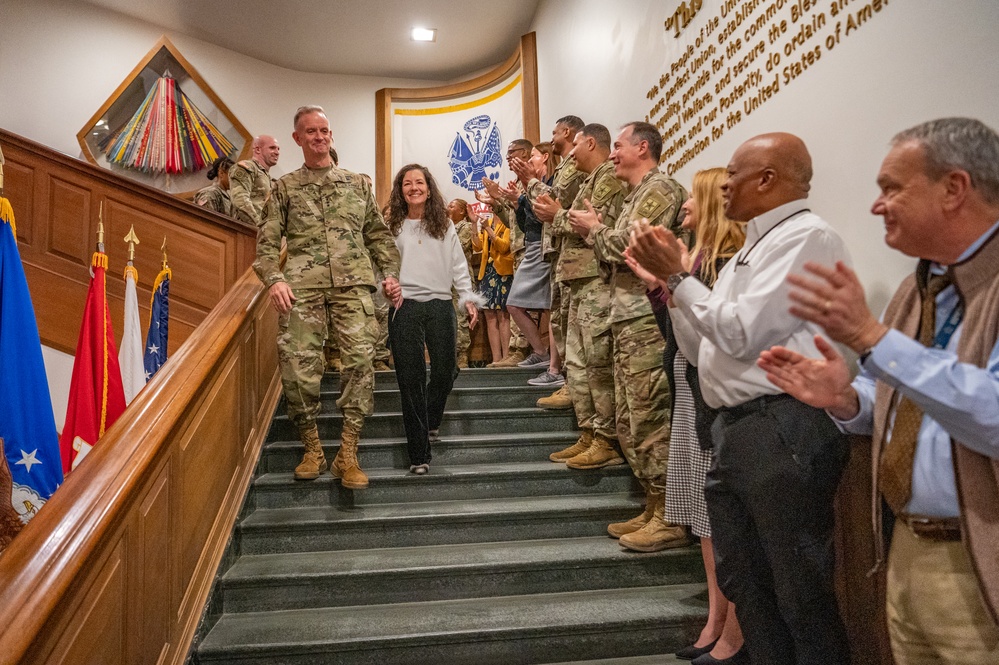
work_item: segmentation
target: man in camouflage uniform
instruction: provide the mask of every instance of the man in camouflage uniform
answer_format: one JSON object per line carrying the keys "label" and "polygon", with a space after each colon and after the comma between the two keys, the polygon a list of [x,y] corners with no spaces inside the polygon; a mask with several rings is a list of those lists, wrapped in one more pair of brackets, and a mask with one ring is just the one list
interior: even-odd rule
{"label": "man in camouflage uniform", "polygon": [[[464,218],[454,222],[455,230],[458,236],[465,257],[473,287],[477,288],[475,275],[472,269],[472,258],[474,251],[472,244],[472,240],[475,229],[467,213],[467,203],[459,198],[450,202],[447,208],[449,215],[453,212],[464,213]],[[468,354],[471,343],[468,313],[464,306],[459,306],[458,291],[452,285],[452,298],[457,320],[456,351],[457,368],[467,368],[469,360]]]}
{"label": "man in camouflage uniform", "polygon": [[603,125],[589,124],[576,134],[572,153],[577,169],[587,175],[569,211],[562,209],[550,198],[541,198],[535,208],[553,216],[552,236],[561,245],[555,270],[560,284],[568,291],[569,308],[566,333],[566,365],[571,398],[581,432],[579,439],[575,444],[550,456],[551,461],[566,463],[569,468],[590,469],[625,463],[616,449],[617,440],[611,324],[609,319],[611,287],[600,275],[600,269],[594,250],[571,226],[572,211],[586,211],[590,204],[603,225],[613,230],[621,212],[626,192],[626,185],[616,177],[613,164],[608,158],[611,147],[610,133]]}
{"label": "man in camouflage uniform", "polygon": [[252,147],[252,158],[248,160],[241,160],[231,167],[229,173],[230,188],[229,192],[235,214],[238,219],[254,226],[259,226],[263,221],[263,207],[271,192],[273,181],[268,172],[278,161],[280,149],[278,143],[272,136],[262,135],[254,139]]}
{"label": "man in camouflage uniform", "polygon": [[615,141],[611,156],[617,176],[631,187],[622,211],[613,228],[601,224],[597,213],[588,205],[586,211],[573,211],[570,216],[573,228],[592,244],[598,260],[609,267],[611,294],[610,321],[613,343],[616,420],[619,442],[626,458],[646,491],[646,508],[642,515],[623,523],[610,525],[607,530],[626,547],[639,551],[654,551],[687,544],[685,529],[664,521],[666,467],[668,458],[670,427],[668,382],[662,366],[662,353],[665,345],[646,296],[644,283],[625,265],[623,254],[629,243],[632,223],[647,218],[652,225],[661,225],[679,234],[679,211],[687,196],[680,184],[657,170],[663,141],[657,129],[648,123],[634,121],[624,126]]}
{"label": "man in camouflage uniform", "polygon": [[[578,116],[571,115],[558,119],[552,131],[552,147],[563,158],[556,169],[550,187],[536,178],[531,178],[526,188],[535,210],[535,216],[545,224],[542,237],[542,254],[548,261],[557,266],[562,237],[554,237],[551,223],[554,219],[554,209],[543,205],[539,212],[538,203],[540,198],[547,195],[547,200],[554,201],[560,209],[568,209],[574,201],[586,174],[578,170],[575,161],[571,156],[575,136],[585,125]],[[557,352],[552,354],[553,361],[566,358],[566,337],[568,328],[569,294],[568,285],[559,281],[556,270],[551,270],[551,325],[552,341]],[[540,398],[537,403],[537,407],[551,409],[567,409],[572,407],[569,386],[565,384],[549,396]],[[520,159],[514,165],[520,165]]]}
{"label": "man in camouflage uniform", "polygon": [[[364,489],[369,483],[357,460],[358,441],[365,417],[373,411],[373,350],[377,329],[372,293],[376,290],[375,269],[385,276],[382,286],[388,299],[401,301],[401,289],[397,278],[401,259],[392,237],[379,212],[369,185],[358,175],[334,166],[329,154],[331,137],[328,119],[320,106],[300,107],[295,117],[293,139],[302,147],[305,165],[279,179],[264,210],[264,221],[259,230],[254,270],[269,290],[270,300],[280,315],[277,341],[282,380],[290,418],[297,426],[306,451],[294,474],[297,479],[315,479],[327,468],[315,421],[321,410],[320,383],[324,371],[323,342],[328,335],[335,335],[342,350],[341,396],[336,402],[344,417],[341,445],[330,469],[346,489]],[[278,262],[283,237],[287,242],[287,260],[283,273]]]}
{"label": "man in camouflage uniform", "polygon": [[[488,196],[485,200],[479,196],[480,201],[486,202],[491,206],[494,213],[510,230],[510,250],[514,258],[514,271],[518,268],[526,250],[524,233],[519,227],[516,221],[516,207],[518,198],[523,192],[523,187],[518,180],[512,187],[503,187],[491,181],[483,179]],[[530,354],[530,346],[522,332],[511,317],[510,325],[511,335],[509,346],[510,353],[506,358],[489,364],[488,367],[514,368]],[[507,146],[506,158],[511,171],[513,161],[518,159],[526,161],[530,158],[533,144],[525,139],[516,139]]]}

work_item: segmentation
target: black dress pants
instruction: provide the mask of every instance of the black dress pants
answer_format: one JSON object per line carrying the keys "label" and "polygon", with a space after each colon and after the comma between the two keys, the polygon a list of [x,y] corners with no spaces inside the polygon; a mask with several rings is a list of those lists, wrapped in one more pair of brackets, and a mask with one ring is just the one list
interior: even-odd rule
{"label": "black dress pants", "polygon": [[[446,402],[459,371],[456,364],[456,317],[451,300],[432,300],[423,302],[407,299],[398,310],[390,309],[389,330],[397,380],[401,394],[402,407],[409,459],[412,466],[431,462],[431,454],[428,431],[440,428]],[[430,380],[427,384],[425,348],[430,355]]]}
{"label": "black dress pants", "polygon": [[731,409],[722,409],[711,428],[715,455],[706,479],[705,493],[712,530],[719,586],[734,606],[754,665],[838,665],[850,663],[849,647],[834,593],[833,498],[849,454],[847,439],[824,413],[787,396],[762,397]]}

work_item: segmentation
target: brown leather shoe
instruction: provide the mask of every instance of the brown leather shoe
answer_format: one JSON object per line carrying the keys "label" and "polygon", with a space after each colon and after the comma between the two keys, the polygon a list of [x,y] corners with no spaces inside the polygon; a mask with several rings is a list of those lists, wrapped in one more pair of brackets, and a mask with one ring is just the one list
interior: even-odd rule
{"label": "brown leather shoe", "polygon": [[488,368],[518,368],[518,363],[526,359],[526,355],[520,350],[515,350],[506,357],[500,360],[487,365]]}
{"label": "brown leather shoe", "polygon": [[691,543],[685,527],[666,522],[664,518],[665,500],[661,500],[656,504],[652,519],[643,527],[629,534],[622,535],[619,539],[621,546],[634,551],[650,553],[668,549],[686,546]]}
{"label": "brown leather shoe", "polygon": [[572,404],[567,383],[549,396],[538,399],[536,406],[543,409],[554,410],[563,410],[572,408]]}
{"label": "brown leather shoe", "polygon": [[567,460],[587,450],[590,446],[592,442],[592,430],[586,429],[582,429],[579,437],[575,443],[561,450],[550,454],[549,459],[554,462],[563,463]]}
{"label": "brown leather shoe", "polygon": [[609,535],[614,538],[619,538],[625,535],[633,533],[645,527],[653,518],[656,505],[664,500],[663,493],[651,493],[647,492],[645,510],[639,515],[629,520],[608,525],[607,530]]}
{"label": "brown leather shoe", "polygon": [[581,454],[566,460],[566,466],[575,469],[595,469],[610,466],[624,464],[625,460],[617,451],[613,443],[605,437],[599,434],[595,434],[590,447]]}

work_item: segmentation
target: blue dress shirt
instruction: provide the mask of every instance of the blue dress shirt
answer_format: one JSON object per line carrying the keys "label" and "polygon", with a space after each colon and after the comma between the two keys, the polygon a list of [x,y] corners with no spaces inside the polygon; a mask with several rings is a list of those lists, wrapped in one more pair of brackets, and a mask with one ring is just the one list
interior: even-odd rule
{"label": "blue dress shirt", "polygon": [[[913,471],[912,496],[906,509],[907,513],[936,517],[956,517],[960,513],[952,458],[951,437],[971,449],[994,459],[999,459],[999,342],[992,348],[986,368],[957,361],[957,349],[963,325],[959,325],[944,349],[928,348],[897,330],[890,330],[878,343],[860,366],[860,372],[852,384],[858,394],[861,412],[850,421],[835,420],[844,432],[869,435],[873,428],[873,410],[876,379],[902,392],[921,408],[924,414],[917,440]],[[959,302],[956,288],[949,286],[936,297],[937,313],[935,318],[938,332]],[[999,221],[959,256],[959,262],[969,256],[999,229]],[[930,272],[943,273],[946,267],[933,264]],[[889,416],[893,423],[896,403],[892,408]],[[891,434],[891,422],[886,435]]]}

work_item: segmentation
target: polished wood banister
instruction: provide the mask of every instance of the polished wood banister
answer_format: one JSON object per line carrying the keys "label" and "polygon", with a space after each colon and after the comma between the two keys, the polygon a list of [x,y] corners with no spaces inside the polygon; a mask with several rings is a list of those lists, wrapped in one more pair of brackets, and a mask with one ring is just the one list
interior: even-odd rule
{"label": "polished wood banister", "polygon": [[[248,484],[278,396],[274,336],[276,320],[255,274],[247,270],[227,295],[145,387],[122,416],[0,558],[0,662],[74,662],[73,654],[103,652],[102,640],[121,645],[107,662],[146,662],[140,654],[161,654],[160,662],[183,662],[216,568]],[[229,475],[235,480],[204,500],[215,502],[201,519],[212,521],[208,542],[191,542],[180,548],[172,540],[180,533],[205,531],[205,524],[186,523],[181,497],[201,487],[184,487],[178,465],[199,446],[216,446],[231,466],[209,469],[207,486],[216,474]],[[106,592],[92,581],[107,561],[120,555],[124,595],[121,620],[125,635],[88,635],[85,629],[89,617],[76,613],[87,597]],[[148,580],[154,590],[164,587],[156,575],[171,577],[175,591],[151,623],[170,627],[166,635],[144,633],[149,603],[140,587]],[[165,571],[144,569],[149,552],[139,553],[142,538],[159,527],[165,535],[153,539],[166,545],[172,557]],[[164,481],[169,484],[168,525],[149,520],[135,529],[136,513],[152,504]],[[232,441],[202,441],[196,430],[204,426],[236,432]],[[183,560],[198,561],[192,572],[183,566]],[[132,604],[140,606],[139,617],[130,616]],[[232,401],[247,408],[231,412]],[[187,599],[194,588],[198,598]],[[247,401],[246,389],[256,397]],[[221,411],[210,411],[215,402]]]}

